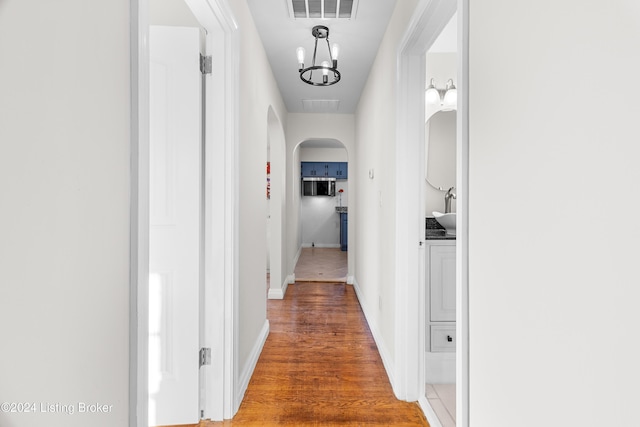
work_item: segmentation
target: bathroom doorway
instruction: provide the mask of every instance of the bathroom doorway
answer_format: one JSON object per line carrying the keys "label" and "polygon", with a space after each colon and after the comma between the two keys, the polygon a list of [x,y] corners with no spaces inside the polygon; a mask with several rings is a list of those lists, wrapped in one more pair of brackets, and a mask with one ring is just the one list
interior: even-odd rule
{"label": "bathroom doorway", "polygon": [[441,226],[435,216],[442,218],[441,214],[457,216],[456,192],[458,187],[457,178],[457,89],[457,17],[455,14],[426,53],[425,67],[426,71],[424,153],[424,209],[426,217],[425,252],[425,344],[425,396],[429,405],[442,425],[447,427],[456,425],[456,349],[457,345],[456,328],[456,244],[455,229],[440,231]]}
{"label": "bathroom doorway", "polygon": [[[468,242],[466,221],[468,160],[467,119],[467,89],[468,67],[466,56],[468,47],[467,1],[461,0],[452,2],[447,0],[421,0],[398,48],[398,78],[397,139],[408,143],[396,145],[396,163],[406,165],[397,173],[396,202],[405,208],[399,215],[396,233],[398,291],[396,295],[396,327],[405,332],[398,337],[396,349],[406,373],[397,394],[408,400],[418,400],[432,426],[443,425],[426,396],[426,351],[431,344],[427,332],[430,327],[427,309],[427,255],[425,189],[425,146],[426,92],[429,82],[426,75],[426,54],[456,13],[458,26],[454,39],[459,52],[456,67],[458,75],[456,158],[457,170],[456,182],[457,232],[454,254],[455,296],[446,300],[455,300],[455,336],[450,333],[441,334],[448,352],[455,355],[455,425],[468,427],[468,398],[469,380],[468,351],[467,254]],[[451,250],[442,250],[440,259],[450,264]],[[451,352],[451,346],[455,342],[455,353]]]}

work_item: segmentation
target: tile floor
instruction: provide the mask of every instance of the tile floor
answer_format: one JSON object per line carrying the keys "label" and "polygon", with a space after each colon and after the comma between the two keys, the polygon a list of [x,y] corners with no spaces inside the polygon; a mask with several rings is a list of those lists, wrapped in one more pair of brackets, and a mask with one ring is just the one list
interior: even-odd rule
{"label": "tile floor", "polygon": [[294,272],[296,282],[304,281],[327,282],[346,282],[347,274],[347,251],[342,251],[338,248],[302,248],[301,254],[296,265]]}
{"label": "tile floor", "polygon": [[426,384],[426,396],[431,406],[435,412],[443,427],[455,427],[456,423],[455,419],[456,407],[456,384]]}

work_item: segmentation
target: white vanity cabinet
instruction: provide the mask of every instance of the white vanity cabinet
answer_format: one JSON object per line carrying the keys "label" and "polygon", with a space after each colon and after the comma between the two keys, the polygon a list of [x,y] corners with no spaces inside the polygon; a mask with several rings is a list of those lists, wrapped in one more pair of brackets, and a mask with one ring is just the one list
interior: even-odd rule
{"label": "white vanity cabinet", "polygon": [[456,240],[434,240],[426,239],[426,246],[425,261],[426,329],[425,355],[426,359],[426,378],[428,383],[450,383],[455,382],[456,318]]}
{"label": "white vanity cabinet", "polygon": [[[456,286],[456,253],[455,240],[450,244],[434,244],[428,245],[429,249],[429,257],[428,261],[429,271],[428,284],[429,282],[429,296],[430,318],[430,322],[454,322],[456,317]],[[439,242],[452,242],[444,240]]]}

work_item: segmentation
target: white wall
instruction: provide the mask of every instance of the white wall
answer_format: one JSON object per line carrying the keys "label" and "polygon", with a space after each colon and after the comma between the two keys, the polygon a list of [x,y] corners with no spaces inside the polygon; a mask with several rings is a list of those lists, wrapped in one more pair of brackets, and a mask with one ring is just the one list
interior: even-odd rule
{"label": "white wall", "polygon": [[640,42],[640,5],[634,0],[613,0],[609,2],[489,0],[470,3],[469,222],[470,392],[471,426],[630,426],[638,424],[637,403],[640,399],[640,309],[640,271],[637,267],[640,232],[640,206],[636,186],[640,181],[640,129],[637,122],[640,115],[640,61],[636,52]]}
{"label": "white wall", "polygon": [[[317,247],[340,247],[340,215],[335,211],[335,206],[348,206],[348,197],[349,191],[348,180],[336,180],[336,197],[327,197],[321,196],[315,197],[301,197],[300,208],[300,215],[302,227],[302,245],[307,247],[313,244]],[[300,147],[300,161],[317,161],[348,162],[347,151],[343,148],[328,148]],[[339,195],[340,188],[344,191]]]}
{"label": "white wall", "polygon": [[[359,103],[356,118],[355,170],[350,170],[350,180],[355,181],[358,191],[351,194],[350,221],[355,223],[355,241],[350,239],[349,244],[354,243],[357,249],[355,263],[355,278],[362,304],[372,329],[378,331],[378,346],[381,352],[389,358],[389,363],[393,364],[395,357],[395,227],[395,196],[394,192],[396,180],[395,154],[396,138],[396,96],[397,46],[407,26],[417,1],[403,1],[397,3]],[[370,179],[369,171],[374,173]]]}
{"label": "white wall", "polygon": [[337,197],[313,196],[303,197],[301,199],[302,242],[302,247],[309,247],[313,246],[318,247],[336,248],[340,246],[340,216],[335,209],[337,205]]}
{"label": "white wall", "polygon": [[149,21],[151,25],[181,26],[192,27],[199,27],[201,26],[191,10],[183,0],[149,0]]}
{"label": "white wall", "polygon": [[[129,85],[129,1],[88,2],[81,0],[50,2],[7,0],[0,2],[0,183],[0,323],[3,327],[0,357],[0,402],[36,402],[37,413],[0,413],[2,427],[46,426],[126,426],[128,421],[129,337],[129,190],[130,186]],[[74,405],[74,415],[40,412],[39,403]],[[77,413],[79,402],[110,404],[108,413]]]}
{"label": "white wall", "polygon": [[[282,120],[286,120],[286,112],[252,17],[245,0],[234,0],[229,2],[240,27],[239,114],[238,212],[239,236],[238,246],[239,254],[239,308],[238,319],[239,331],[238,354],[240,376],[245,375],[256,355],[254,351],[266,323],[266,197],[265,197],[269,107],[273,108],[273,113]],[[273,164],[276,153],[272,145],[271,150],[271,160]]]}
{"label": "white wall", "polygon": [[[291,196],[287,200],[287,242],[289,265],[289,274],[293,274],[296,259],[302,244],[302,226],[300,212],[301,201],[300,178],[300,163],[302,159],[298,145],[304,141],[311,140],[336,140],[342,143],[346,150],[349,163],[349,177],[358,166],[353,158],[354,143],[355,139],[354,114],[319,114],[293,113],[288,115],[286,132],[287,148],[287,170],[291,172],[287,180],[287,194]],[[349,244],[348,263],[349,275],[353,274],[354,262],[352,250],[356,250],[351,244],[351,240],[356,235],[352,220],[349,220]],[[351,178],[349,179],[348,187],[344,189],[353,195],[358,191]],[[352,204],[349,208],[350,219],[355,208]]]}

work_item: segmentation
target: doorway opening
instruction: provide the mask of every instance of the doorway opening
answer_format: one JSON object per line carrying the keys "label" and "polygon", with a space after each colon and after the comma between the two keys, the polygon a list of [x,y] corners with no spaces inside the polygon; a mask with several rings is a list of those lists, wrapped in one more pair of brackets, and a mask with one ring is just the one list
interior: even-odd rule
{"label": "doorway opening", "polygon": [[[457,73],[456,164],[457,227],[454,266],[455,284],[455,309],[454,334],[443,334],[444,342],[450,346],[455,342],[455,425],[468,427],[468,403],[469,380],[468,351],[468,279],[467,275],[468,257],[467,211],[468,201],[468,107],[467,103],[468,67],[468,0],[423,0],[418,3],[413,17],[398,50],[398,141],[408,141],[397,145],[395,162],[407,166],[398,171],[396,186],[398,203],[405,208],[396,231],[397,255],[397,278],[398,284],[396,330],[401,331],[397,339],[396,354],[400,354],[399,363],[401,371],[407,374],[398,381],[398,396],[410,400],[418,400],[428,419],[434,425],[442,424],[426,397],[427,367],[425,353],[431,344],[431,327],[427,304],[427,272],[425,182],[425,92],[429,83],[426,79],[426,54],[457,11],[456,43],[458,47]],[[449,263],[450,253],[439,258],[444,264]]]}
{"label": "doorway opening", "polygon": [[299,187],[299,246],[294,271],[295,280],[309,282],[347,282],[348,274],[348,222],[349,190],[348,153],[344,143],[334,139],[309,139],[298,144],[294,151],[294,156],[297,160],[293,179],[300,181]]}
{"label": "doorway opening", "polygon": [[[164,355],[163,370],[172,363],[176,374],[195,364],[198,377],[195,393],[188,398],[189,416],[176,424],[191,423],[203,418],[217,420],[232,417],[239,405],[239,398],[235,394],[238,378],[234,355],[234,338],[237,333],[235,285],[237,281],[235,245],[238,227],[235,221],[235,148],[237,135],[233,112],[235,103],[237,52],[231,48],[238,34],[228,5],[209,0],[155,1],[153,7],[160,6],[161,14],[156,14],[148,0],[131,1],[131,77],[132,85],[131,108],[132,173],[131,190],[130,361],[129,426],[146,427],[150,422],[163,423],[167,421],[149,418],[150,396],[150,348],[149,331],[157,335],[159,328],[151,329],[150,315],[166,306],[161,303],[169,301],[167,287],[157,286],[158,275],[150,276],[150,231],[151,223],[149,202],[150,198],[151,151],[150,142],[151,69],[149,39],[150,23],[173,26],[205,28],[197,37],[199,48],[204,45],[204,55],[225,58],[217,67],[217,79],[212,79],[210,74],[199,77],[203,87],[196,102],[206,107],[207,113],[195,132],[204,134],[198,164],[191,162],[200,179],[198,189],[198,249],[195,258],[199,263],[195,285],[198,295],[195,311],[200,327],[194,328],[197,344],[187,363],[180,363],[168,353]],[[201,349],[216,349],[210,357],[211,363],[198,367]],[[168,312],[160,323],[166,333],[176,328]],[[157,20],[186,19],[195,25]],[[173,288],[174,300],[183,296],[182,289]],[[213,198],[224,201],[225,209],[219,209]],[[163,195],[173,197],[172,191]],[[158,175],[166,178],[169,172]]]}
{"label": "doorway opening", "polygon": [[[455,14],[426,53],[426,77],[427,89],[425,93],[424,172],[423,192],[426,230],[425,235],[425,324],[425,396],[429,405],[443,426],[456,426],[456,349],[457,343],[456,330],[456,228],[441,219],[444,215],[453,218],[457,216],[457,141],[456,136],[457,108],[455,92],[450,92],[457,83],[458,46],[457,39],[457,18]],[[443,221],[450,229],[441,230],[439,221]]]}
{"label": "doorway opening", "polygon": [[282,122],[270,105],[267,113],[266,170],[266,261],[267,299],[283,299],[289,282],[286,272],[286,249],[285,245],[287,228],[286,208],[287,200],[285,173],[286,156],[285,151],[286,144]]}

